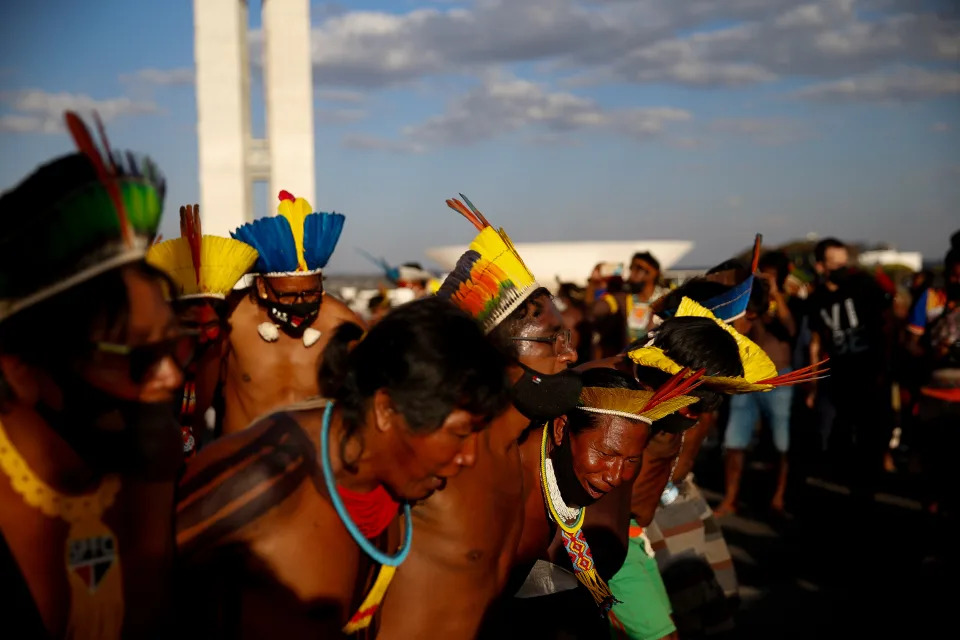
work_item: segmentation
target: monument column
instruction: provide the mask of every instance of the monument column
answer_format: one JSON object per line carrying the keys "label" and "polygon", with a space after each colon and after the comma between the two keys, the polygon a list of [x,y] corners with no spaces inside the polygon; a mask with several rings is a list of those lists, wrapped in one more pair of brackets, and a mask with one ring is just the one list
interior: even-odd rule
{"label": "monument column", "polygon": [[266,110],[266,134],[271,166],[270,177],[270,195],[273,199],[283,188],[315,205],[315,143],[313,113],[313,94],[309,4],[308,0],[263,0],[262,16],[264,40],[263,64]]}
{"label": "monument column", "polygon": [[247,169],[250,140],[250,117],[248,43],[249,22],[246,2],[235,0],[195,0],[194,5],[197,122],[199,161],[200,202],[204,230],[211,234],[226,235],[249,218],[251,210],[252,186]]}

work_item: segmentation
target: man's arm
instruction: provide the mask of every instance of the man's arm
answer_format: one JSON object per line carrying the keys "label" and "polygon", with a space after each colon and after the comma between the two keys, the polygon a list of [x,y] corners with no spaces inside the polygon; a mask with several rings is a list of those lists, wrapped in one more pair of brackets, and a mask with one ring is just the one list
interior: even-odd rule
{"label": "man's arm", "polygon": [[675,483],[682,481],[692,470],[702,444],[710,429],[717,422],[717,414],[714,410],[700,415],[697,423],[683,434],[683,445],[676,468],[670,480]]}
{"label": "man's arm", "polygon": [[640,526],[645,527],[651,523],[661,495],[669,479],[674,460],[679,452],[681,443],[681,435],[660,433],[653,437],[644,452],[642,467],[632,487],[631,504],[631,514]]}
{"label": "man's arm", "polygon": [[[809,347],[809,355],[811,364],[819,362],[821,358],[821,351],[820,334],[815,330],[811,332],[811,339]],[[809,384],[806,400],[806,404],[808,408],[813,409],[816,403],[817,381],[813,380]]]}

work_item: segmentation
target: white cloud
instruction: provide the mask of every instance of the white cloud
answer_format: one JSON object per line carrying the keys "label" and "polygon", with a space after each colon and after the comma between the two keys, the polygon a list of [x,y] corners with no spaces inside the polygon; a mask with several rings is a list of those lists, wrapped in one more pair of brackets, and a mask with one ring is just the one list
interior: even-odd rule
{"label": "white cloud", "polygon": [[960,94],[960,73],[952,71],[935,71],[919,68],[900,66],[885,71],[855,76],[836,81],[815,84],[797,91],[794,95],[802,99],[823,102],[905,102],[931,99],[951,95]]}
{"label": "white cloud", "polygon": [[105,123],[120,117],[143,115],[157,113],[159,109],[155,103],[146,101],[136,101],[126,97],[122,97],[99,100],[83,94],[52,93],[34,89],[4,94],[2,102],[16,113],[0,116],[0,131],[24,133],[56,133],[64,130],[63,115],[64,111],[71,110],[78,112],[81,116],[90,116],[95,110]]}
{"label": "white cloud", "polygon": [[344,144],[356,148],[424,151],[432,148],[475,143],[525,129],[532,129],[533,140],[544,133],[552,145],[575,131],[587,129],[613,131],[639,138],[646,138],[661,133],[669,123],[692,119],[689,111],[668,107],[605,110],[592,100],[564,92],[550,92],[538,84],[510,76],[489,73],[479,86],[450,102],[445,112],[416,125],[404,127],[400,142],[370,138],[348,138]]}
{"label": "white cloud", "polygon": [[181,68],[167,69],[145,68],[129,74],[122,74],[120,77],[121,82],[130,83],[138,83],[163,86],[182,85],[192,85],[195,81],[195,71],[191,68]]}
{"label": "white cloud", "polygon": [[[397,15],[362,10],[329,17],[313,30],[314,77],[320,85],[375,87],[402,83],[437,74],[470,73],[489,67],[519,62],[539,62],[578,71],[590,82],[615,80],[636,83],[669,83],[699,87],[744,85],[771,82],[785,76],[798,75],[828,79],[877,69],[890,64],[955,60],[960,50],[960,28],[957,21],[927,12],[904,0],[686,0],[649,0],[642,2],[587,0],[479,0],[470,7],[428,7]],[[731,27],[707,32],[694,31],[717,20],[733,23]]]}

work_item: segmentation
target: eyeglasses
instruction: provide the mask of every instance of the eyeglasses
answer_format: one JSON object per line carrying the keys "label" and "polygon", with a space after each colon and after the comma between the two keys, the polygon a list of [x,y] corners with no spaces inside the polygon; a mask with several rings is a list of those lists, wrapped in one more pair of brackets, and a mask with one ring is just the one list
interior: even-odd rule
{"label": "eyeglasses", "polygon": [[165,358],[170,357],[179,368],[183,369],[189,364],[194,355],[198,331],[182,330],[176,336],[153,342],[134,346],[107,342],[94,342],[93,346],[98,352],[121,357],[127,360],[131,379],[137,383],[142,383],[148,373],[160,364]]}
{"label": "eyeglasses", "polygon": [[552,344],[554,355],[559,356],[573,351],[571,329],[561,329],[552,336],[548,337],[526,337],[514,336],[510,338],[515,341],[521,341],[534,342],[546,344]]}
{"label": "eyeglasses", "polygon": [[643,265],[638,263],[630,266],[630,272],[641,272],[649,274],[652,271]]}
{"label": "eyeglasses", "polygon": [[322,283],[318,288],[295,292],[280,292],[275,289],[266,278],[263,278],[264,286],[272,292],[277,301],[283,304],[292,304],[298,301],[313,302],[319,300],[323,293]]}

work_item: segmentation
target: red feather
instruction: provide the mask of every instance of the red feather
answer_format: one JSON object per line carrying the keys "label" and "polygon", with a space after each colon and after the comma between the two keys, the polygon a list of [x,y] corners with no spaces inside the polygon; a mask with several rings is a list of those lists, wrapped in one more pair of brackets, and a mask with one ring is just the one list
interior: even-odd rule
{"label": "red feather", "polygon": [[449,199],[445,202],[450,208],[458,212],[474,225],[480,232],[489,225],[484,223],[470,210],[458,200],[454,199]]}
{"label": "red feather", "polygon": [[755,273],[757,271],[760,254],[762,239],[762,235],[758,233],[755,238],[755,242],[753,250],[752,262],[751,267],[751,273]]}
{"label": "red feather", "polygon": [[660,387],[643,408],[643,411],[648,411],[663,402],[670,400],[687,393],[700,385],[702,381],[701,378],[705,373],[706,369],[701,369],[695,372],[691,372],[690,368],[685,368],[676,374]]}
{"label": "red feather", "polygon": [[197,284],[200,282],[201,252],[202,236],[199,209],[199,204],[195,205],[180,206],[181,225],[181,236],[187,240],[191,252],[191,256],[195,271]]}
{"label": "red feather", "polygon": [[289,192],[285,190],[281,190],[278,196],[280,201],[284,201],[286,200],[291,201],[295,201],[295,197]]}
{"label": "red feather", "polygon": [[823,374],[829,371],[829,369],[820,369],[820,366],[829,362],[829,357],[821,361],[803,368],[775,377],[759,381],[757,384],[768,384],[776,386],[784,386],[804,383],[824,377]]}
{"label": "red feather", "polygon": [[64,115],[67,126],[79,151],[87,156],[94,167],[99,179],[106,190],[114,205],[122,236],[126,245],[132,248],[134,241],[120,190],[113,174],[108,170],[98,149],[89,131],[84,123],[75,112],[67,111]]}

